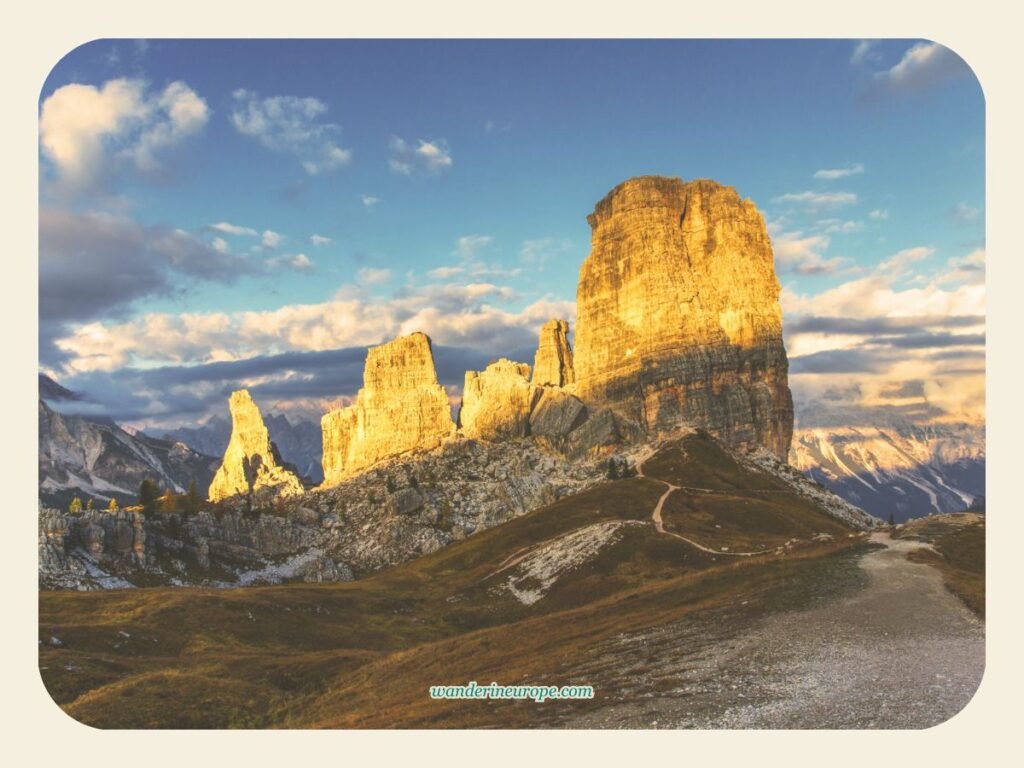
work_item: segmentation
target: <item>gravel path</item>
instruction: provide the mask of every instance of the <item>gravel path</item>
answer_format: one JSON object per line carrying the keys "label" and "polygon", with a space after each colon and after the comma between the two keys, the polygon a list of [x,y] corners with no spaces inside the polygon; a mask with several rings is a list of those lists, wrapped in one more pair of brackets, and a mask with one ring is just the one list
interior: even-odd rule
{"label": "gravel path", "polygon": [[605,708],[558,718],[562,727],[615,728],[927,728],[949,719],[968,703],[980,683],[984,667],[984,624],[944,587],[939,572],[928,565],[912,563],[905,558],[909,550],[926,545],[876,532],[871,539],[884,546],[849,562],[848,574],[835,579],[849,585],[837,594],[826,584],[803,584],[793,588],[806,590],[813,608],[772,613],[755,621],[745,619],[741,605],[719,615],[699,616],[646,633],[620,637],[575,677],[580,682],[592,674],[594,686],[620,692]]}

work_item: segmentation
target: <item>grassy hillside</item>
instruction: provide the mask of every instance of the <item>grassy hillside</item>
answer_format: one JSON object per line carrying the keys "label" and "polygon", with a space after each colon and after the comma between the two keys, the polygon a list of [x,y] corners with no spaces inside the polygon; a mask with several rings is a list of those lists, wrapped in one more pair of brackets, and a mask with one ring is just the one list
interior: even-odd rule
{"label": "grassy hillside", "polygon": [[918,550],[907,555],[913,561],[931,564],[941,570],[947,588],[961,599],[970,609],[983,618],[985,614],[985,533],[984,516],[977,513],[965,512],[932,516],[911,521],[895,533],[896,538],[914,538],[930,543],[934,547],[934,551]]}
{"label": "grassy hillside", "polygon": [[[748,493],[776,488],[772,477],[738,466],[711,441],[694,436],[661,451],[645,464],[645,477],[612,481],[476,535],[436,553],[354,583],[230,589],[141,589],[94,593],[42,592],[40,600],[40,664],[44,682],[56,701],[73,717],[99,727],[400,727],[527,726],[553,722],[565,709],[597,707],[618,691],[598,688],[594,702],[442,702],[429,699],[429,685],[479,683],[597,684],[573,675],[607,643],[622,635],[742,604],[748,616],[794,599],[793,584],[826,583],[830,556],[860,545],[863,539],[790,494]],[[650,514],[666,488],[662,477],[682,486],[717,483],[731,495],[693,501],[679,491],[680,504],[665,511],[666,531],[675,526],[695,540],[733,548],[801,539],[790,547],[749,559],[708,552],[654,529]]]}

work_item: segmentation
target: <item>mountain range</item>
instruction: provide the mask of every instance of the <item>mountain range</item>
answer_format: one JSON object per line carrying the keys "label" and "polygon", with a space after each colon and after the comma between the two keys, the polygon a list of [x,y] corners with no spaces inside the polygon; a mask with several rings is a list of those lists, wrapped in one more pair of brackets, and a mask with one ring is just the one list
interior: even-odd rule
{"label": "mountain range", "polygon": [[897,523],[928,515],[984,507],[985,481],[985,424],[961,422],[938,422],[916,423],[897,412],[880,408],[864,410],[807,403],[798,409],[798,420],[790,453],[790,464],[848,501],[883,519],[892,518]]}

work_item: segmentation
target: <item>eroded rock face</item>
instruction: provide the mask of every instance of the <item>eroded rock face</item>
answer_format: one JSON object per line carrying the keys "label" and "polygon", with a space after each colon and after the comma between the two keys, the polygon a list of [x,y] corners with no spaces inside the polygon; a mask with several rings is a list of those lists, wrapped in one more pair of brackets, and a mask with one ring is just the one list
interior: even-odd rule
{"label": "eroded rock face", "polygon": [[578,287],[575,361],[575,393],[589,407],[606,407],[651,435],[685,424],[706,428],[730,446],[747,449],[763,446],[785,459],[791,441],[793,412],[788,380],[788,363],[782,339],[782,317],[771,246],[763,218],[751,201],[741,200],[735,190],[710,181],[647,176],[628,180],[611,191],[587,218],[592,228],[592,251],[581,269]]}
{"label": "eroded rock face", "polygon": [[369,349],[364,371],[364,384],[353,405],[327,414],[322,418],[324,486],[333,485],[383,459],[412,451],[434,449],[454,435],[456,428],[451,416],[447,393],[438,382],[429,337],[421,333],[414,333]]}
{"label": "eroded rock face", "polygon": [[556,439],[564,437],[581,424],[586,417],[585,406],[580,400],[559,387],[544,387],[540,398],[530,416],[530,431],[533,436]]}
{"label": "eroded rock face", "polygon": [[462,405],[459,414],[459,423],[463,436],[476,439],[493,440],[526,437],[530,432],[530,415],[542,392],[542,388],[536,386],[529,381],[530,369],[527,364],[513,362],[503,358],[488,365],[484,372],[468,371],[466,374]]}
{"label": "eroded rock face", "polygon": [[232,421],[232,434],[221,465],[214,477],[209,490],[210,501],[217,501],[233,496],[261,492],[268,495],[291,495],[303,493],[303,485],[296,475],[280,465],[278,455],[271,442],[260,412],[247,390],[240,390],[232,393],[229,404]]}
{"label": "eroded rock face", "polygon": [[547,386],[564,387],[572,384],[575,379],[572,353],[568,340],[569,324],[566,320],[552,319],[541,328],[533,372],[532,383],[538,386]]}

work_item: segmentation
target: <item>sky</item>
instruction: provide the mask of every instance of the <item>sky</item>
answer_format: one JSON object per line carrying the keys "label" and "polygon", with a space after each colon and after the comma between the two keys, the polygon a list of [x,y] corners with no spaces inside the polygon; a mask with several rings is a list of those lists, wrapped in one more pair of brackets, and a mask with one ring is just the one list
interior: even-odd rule
{"label": "sky", "polygon": [[940,421],[983,420],[985,311],[984,95],[967,63],[938,43],[916,40],[148,40],[98,40],[71,51],[53,68],[40,93],[40,369],[86,398],[78,407],[147,430],[194,424],[226,411],[229,391],[246,385],[264,409],[309,416],[348,401],[359,387],[366,347],[420,329],[433,338],[440,377],[455,404],[464,373],[502,355],[531,363],[539,325],[554,316],[574,320],[577,276],[590,247],[586,214],[618,182],[643,174],[715,179],[754,201],[765,217],[775,252],[794,397],[805,426],[813,426],[813,403]]}

